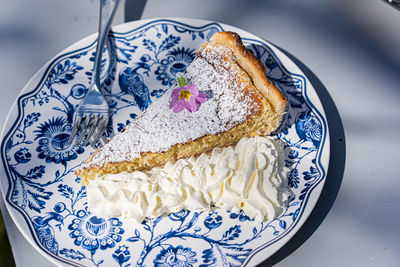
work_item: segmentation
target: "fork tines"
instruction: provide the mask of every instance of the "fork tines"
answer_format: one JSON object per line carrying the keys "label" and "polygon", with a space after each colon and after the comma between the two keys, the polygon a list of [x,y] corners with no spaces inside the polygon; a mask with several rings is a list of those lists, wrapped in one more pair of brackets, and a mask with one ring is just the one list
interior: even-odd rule
{"label": "fork tines", "polygon": [[74,118],[73,128],[67,145],[71,144],[76,135],[80,135],[76,144],[79,145],[84,141],[83,146],[90,144],[94,147],[98,142],[104,133],[108,123],[108,118],[107,114],[87,114],[79,115],[77,111]]}

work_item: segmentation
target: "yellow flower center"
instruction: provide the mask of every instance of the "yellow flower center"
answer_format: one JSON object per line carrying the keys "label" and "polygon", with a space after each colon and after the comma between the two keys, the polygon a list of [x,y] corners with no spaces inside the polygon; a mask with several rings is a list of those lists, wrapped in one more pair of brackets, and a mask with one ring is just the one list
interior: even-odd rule
{"label": "yellow flower center", "polygon": [[179,98],[181,99],[185,98],[188,102],[189,100],[192,95],[190,91],[188,90],[183,90],[179,92]]}

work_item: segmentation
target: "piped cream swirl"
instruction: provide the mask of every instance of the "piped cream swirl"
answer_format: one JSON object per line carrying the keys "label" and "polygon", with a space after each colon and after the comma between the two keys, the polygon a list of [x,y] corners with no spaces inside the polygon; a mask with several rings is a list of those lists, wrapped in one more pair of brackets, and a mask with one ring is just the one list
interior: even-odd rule
{"label": "piped cream swirl", "polygon": [[243,210],[248,217],[266,221],[272,220],[276,217],[286,208],[290,193],[287,186],[287,169],[284,165],[284,152],[280,141],[273,137],[258,137],[248,138],[244,137],[235,147],[215,148],[210,154],[203,153],[199,157],[179,160],[174,163],[169,162],[162,168],[153,168],[151,171],[113,174],[107,174],[91,181],[87,188],[89,209],[98,216],[109,217],[133,218],[139,222],[148,217],[155,217],[185,209],[193,211],[202,211],[219,208],[234,211]]}

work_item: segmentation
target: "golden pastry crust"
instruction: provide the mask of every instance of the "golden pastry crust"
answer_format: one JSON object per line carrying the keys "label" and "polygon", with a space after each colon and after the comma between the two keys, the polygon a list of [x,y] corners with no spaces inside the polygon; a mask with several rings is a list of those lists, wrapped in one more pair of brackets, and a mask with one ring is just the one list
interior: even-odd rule
{"label": "golden pastry crust", "polygon": [[232,50],[238,64],[250,77],[255,87],[271,104],[273,108],[278,114],[282,114],[285,112],[287,104],[287,100],[283,93],[269,80],[266,74],[266,69],[262,62],[258,59],[248,50],[247,50],[238,34],[233,32],[228,31],[226,32],[219,32],[213,35],[209,42],[226,47]]}

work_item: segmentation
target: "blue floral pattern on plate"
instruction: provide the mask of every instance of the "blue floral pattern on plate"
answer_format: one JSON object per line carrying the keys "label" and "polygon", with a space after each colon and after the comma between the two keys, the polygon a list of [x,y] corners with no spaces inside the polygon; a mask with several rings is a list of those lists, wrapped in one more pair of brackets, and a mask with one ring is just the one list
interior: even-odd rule
{"label": "blue floral pattern on plate", "polygon": [[[242,38],[248,48],[265,64],[268,76],[287,96],[289,100],[287,115],[277,136],[284,142],[287,155],[285,165],[290,168],[289,184],[294,194],[287,209],[272,222],[258,223],[241,212],[236,213],[228,211],[196,212],[182,211],[147,221],[140,224],[116,218],[99,218],[88,211],[85,187],[80,184],[80,180],[73,172],[92,150],[76,143],[67,146],[74,110],[85,94],[88,87],[95,46],[94,39],[90,37],[56,57],[27,87],[18,99],[14,108],[15,118],[9,119],[4,135],[1,148],[3,164],[8,179],[2,185],[3,194],[12,215],[19,214],[25,219],[19,223],[26,225],[26,236],[34,241],[40,251],[57,263],[64,263],[76,266],[137,266],[145,265],[168,266],[212,266],[217,265],[236,266],[246,264],[260,251],[279,243],[284,236],[297,230],[307,207],[314,205],[319,193],[314,193],[312,205],[308,202],[314,189],[322,186],[325,176],[326,163],[322,162],[321,157],[328,150],[326,121],[309,96],[307,81],[300,71],[296,73],[289,72],[268,43],[256,38]],[[216,32],[231,29],[228,25],[202,22],[202,26],[192,26],[178,20],[162,19],[121,25],[111,34],[105,58],[102,63],[102,90],[109,104],[112,117],[107,132],[108,137],[121,130],[133,119],[159,97],[173,84],[176,73],[183,71],[194,58],[197,48]]]}

